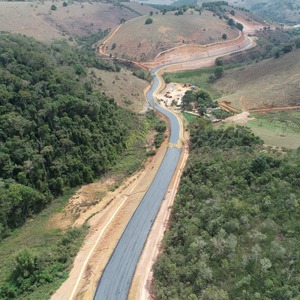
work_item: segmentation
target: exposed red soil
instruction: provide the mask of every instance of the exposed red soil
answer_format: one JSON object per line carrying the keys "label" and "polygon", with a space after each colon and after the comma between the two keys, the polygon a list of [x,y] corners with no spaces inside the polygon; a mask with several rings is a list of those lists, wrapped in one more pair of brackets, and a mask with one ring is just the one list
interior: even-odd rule
{"label": "exposed red soil", "polygon": [[267,107],[255,109],[250,109],[249,111],[253,113],[254,112],[261,113],[259,112],[263,113],[271,111],[276,111],[293,110],[299,110],[300,108],[300,106],[280,106],[276,107]]}
{"label": "exposed red soil", "polygon": [[236,109],[229,105],[230,103],[231,102],[222,101],[224,102],[220,102],[219,105],[221,108],[227,111],[235,113],[239,113],[240,111]]}

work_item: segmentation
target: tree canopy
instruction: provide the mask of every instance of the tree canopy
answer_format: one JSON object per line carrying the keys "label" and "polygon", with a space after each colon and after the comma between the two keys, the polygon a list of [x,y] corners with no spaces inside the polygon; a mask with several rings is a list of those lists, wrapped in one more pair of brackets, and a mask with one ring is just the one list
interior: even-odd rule
{"label": "tree canopy", "polygon": [[102,93],[93,91],[91,80],[86,76],[88,66],[108,67],[108,65],[78,49],[74,49],[62,42],[57,42],[49,46],[44,45],[24,36],[1,33],[0,38],[0,213],[0,240],[7,235],[9,229],[22,225],[28,216],[39,211],[54,197],[61,194],[66,187],[74,187],[93,180],[97,176],[106,172],[115,162],[126,147],[126,136],[129,131],[130,124],[138,124],[136,116],[117,107],[113,100]]}
{"label": "tree canopy", "polygon": [[249,129],[242,127],[232,127],[213,130],[202,121],[193,125],[191,131],[191,143],[192,151],[183,175],[172,213],[170,228],[164,239],[163,250],[154,267],[154,292],[157,299],[241,299],[296,299],[300,296],[299,273],[300,241],[299,237],[300,215],[299,207],[300,195],[300,149],[295,153],[282,154],[278,152],[271,153],[261,146],[262,142]]}

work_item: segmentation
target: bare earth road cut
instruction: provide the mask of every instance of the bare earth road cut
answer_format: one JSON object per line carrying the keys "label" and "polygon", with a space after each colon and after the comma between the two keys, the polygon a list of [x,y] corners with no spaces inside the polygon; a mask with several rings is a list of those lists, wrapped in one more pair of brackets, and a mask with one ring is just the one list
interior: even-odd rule
{"label": "bare earth road cut", "polygon": [[129,220],[143,197],[160,166],[167,149],[167,142],[164,142],[155,157],[149,159],[144,168],[126,180],[120,187],[103,198],[99,204],[93,207],[91,211],[87,211],[78,225],[82,224],[90,216],[94,216],[88,221],[89,229],[89,233],[76,257],[68,279],[63,284],[50,299],[56,300],[73,299],[92,299],[96,289],[97,284],[104,268]]}
{"label": "bare earth road cut", "polygon": [[103,273],[94,298],[95,300],[113,299],[126,300],[127,298],[133,275],[140,255],[145,243],[150,229],[153,223],[172,177],[180,157],[181,150],[177,148],[169,148],[161,166],[155,178],[145,196],[133,216],[125,230],[108,263]]}
{"label": "bare earth road cut", "polygon": [[177,117],[171,112],[161,107],[155,102],[154,97],[155,92],[160,88],[161,82],[161,78],[156,75],[159,69],[151,71],[154,78],[152,85],[147,94],[148,103],[169,118],[171,130],[170,139],[171,144],[153,181],[127,226],[104,270],[99,283],[94,299],[98,300],[111,299],[127,299],[132,280],[136,266],[145,244],[150,230],[158,212],[172,178],[178,165],[182,149],[178,146],[182,135],[180,123]]}

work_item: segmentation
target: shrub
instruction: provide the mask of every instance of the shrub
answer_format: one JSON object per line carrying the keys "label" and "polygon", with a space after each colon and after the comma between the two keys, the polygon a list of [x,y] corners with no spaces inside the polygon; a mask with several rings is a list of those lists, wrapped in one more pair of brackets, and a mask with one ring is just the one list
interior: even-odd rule
{"label": "shrub", "polygon": [[231,26],[235,26],[235,22],[231,17],[228,21],[228,25]]}
{"label": "shrub", "polygon": [[241,31],[243,31],[244,26],[240,23],[237,22],[236,24],[236,28],[240,30]]}
{"label": "shrub", "polygon": [[165,78],[165,83],[167,83],[167,84],[171,82],[171,79],[168,77]]}
{"label": "shrub", "polygon": [[292,51],[293,47],[292,45],[287,45],[283,47],[282,50],[284,53],[288,53]]}
{"label": "shrub", "polygon": [[217,58],[215,61],[216,66],[223,66],[223,62],[222,58]]}
{"label": "shrub", "polygon": [[217,66],[214,72],[216,78],[221,78],[223,76],[224,72],[224,68],[222,66],[218,66],[218,68]]}
{"label": "shrub", "polygon": [[147,18],[145,22],[146,25],[152,24],[153,23],[153,19],[151,18]]}
{"label": "shrub", "polygon": [[150,150],[146,152],[146,156],[152,156],[156,155],[156,150]]}

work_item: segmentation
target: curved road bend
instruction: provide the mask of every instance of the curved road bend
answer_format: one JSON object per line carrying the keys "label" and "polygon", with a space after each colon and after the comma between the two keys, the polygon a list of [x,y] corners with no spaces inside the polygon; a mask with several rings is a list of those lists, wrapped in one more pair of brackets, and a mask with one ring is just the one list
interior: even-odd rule
{"label": "curved road bend", "polygon": [[[94,300],[126,300],[128,295],[135,269],[152,225],[157,214],[174,172],[178,164],[182,150],[173,145],[178,144],[180,135],[180,127],[179,122],[174,114],[158,105],[154,100],[153,94],[160,85],[160,79],[156,74],[161,69],[168,66],[168,64],[156,68],[152,70],[151,74],[154,79],[151,87],[146,95],[149,104],[165,115],[169,118],[171,131],[170,142],[173,146],[168,148],[162,163],[154,179],[124,231],[101,276],[96,292],[94,296]],[[214,55],[210,58],[215,58],[221,55],[238,52],[249,49],[256,44],[251,42],[243,48]]]}
{"label": "curved road bend", "polygon": [[[170,182],[178,164],[182,149],[170,146],[165,155],[161,165],[156,175],[149,188],[125,229],[101,276],[94,298],[96,300],[126,300],[128,295],[135,269],[153,223],[165,195]],[[165,115],[169,118],[171,131],[170,139],[170,143],[175,145],[179,142],[180,132],[180,127],[179,122],[174,114],[167,110],[161,107],[154,101],[153,94],[159,86],[160,81],[156,73],[160,68],[156,68],[151,73],[154,78],[152,85],[146,95],[149,104]]]}

